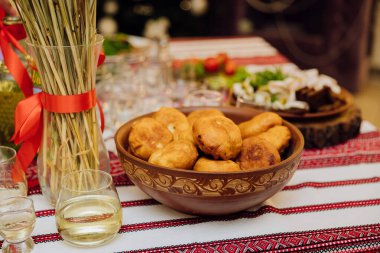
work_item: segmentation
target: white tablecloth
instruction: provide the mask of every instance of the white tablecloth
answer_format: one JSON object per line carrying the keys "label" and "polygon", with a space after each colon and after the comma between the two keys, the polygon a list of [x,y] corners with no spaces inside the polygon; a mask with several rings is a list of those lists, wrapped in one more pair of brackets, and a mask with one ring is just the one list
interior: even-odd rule
{"label": "white tablecloth", "polygon": [[[272,252],[289,252],[297,250],[303,252],[337,252],[344,249],[350,252],[380,251],[380,135],[370,123],[364,121],[360,136],[343,144],[319,150],[308,150],[304,152],[300,166],[286,188],[259,206],[234,215],[218,217],[195,217],[175,211],[156,202],[131,183],[124,174],[116,157],[111,155],[112,170],[123,207],[123,225],[117,237],[108,244],[92,249],[75,248],[64,243],[57,232],[55,225],[54,211],[37,189],[32,189],[30,197],[34,200],[38,218],[33,233],[33,238],[36,243],[35,253],[86,252],[96,253],[133,251],[150,252],[170,251],[175,252],[243,252],[263,250],[272,250]],[[278,57],[278,52],[260,38],[246,38],[242,39],[179,41],[171,44],[171,52],[177,57],[182,58],[192,56],[206,56],[226,50],[232,57],[247,57],[254,61],[256,57],[261,63],[283,63],[283,57]],[[112,151],[112,138],[108,144]],[[270,60],[262,62],[265,57]]]}

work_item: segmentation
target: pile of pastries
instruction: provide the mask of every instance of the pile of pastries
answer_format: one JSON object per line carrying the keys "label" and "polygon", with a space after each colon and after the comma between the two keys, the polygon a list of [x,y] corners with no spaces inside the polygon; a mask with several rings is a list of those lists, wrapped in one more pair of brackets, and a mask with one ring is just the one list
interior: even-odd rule
{"label": "pile of pastries", "polygon": [[257,170],[280,162],[282,153],[289,144],[291,137],[289,129],[283,125],[282,117],[272,112],[264,112],[254,117],[250,120],[237,125],[220,111],[215,109],[210,109],[193,111],[187,116],[175,108],[163,108],[148,117],[141,118],[133,123],[128,139],[129,143],[128,150],[134,155],[153,164],[170,168],[189,170],[213,172],[223,172],[247,170]]}

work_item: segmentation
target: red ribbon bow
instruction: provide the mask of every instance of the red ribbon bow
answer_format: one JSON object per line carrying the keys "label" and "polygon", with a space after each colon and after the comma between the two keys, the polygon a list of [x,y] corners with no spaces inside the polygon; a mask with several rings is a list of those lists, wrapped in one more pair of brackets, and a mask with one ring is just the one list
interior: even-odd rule
{"label": "red ribbon bow", "polygon": [[4,10],[0,8],[0,48],[2,52],[4,58],[4,62],[8,69],[11,74],[23,92],[25,97],[30,97],[33,93],[33,84],[31,79],[29,76],[27,71],[16,53],[13,48],[14,47],[22,53],[26,55],[27,54],[24,48],[20,44],[17,39],[25,38],[25,31],[22,25],[14,25],[6,26],[2,21],[6,15]]}
{"label": "red ribbon bow", "polygon": [[[16,145],[17,144],[23,143],[18,152],[15,166],[21,167],[25,172],[37,152],[41,142],[43,129],[43,118],[42,116],[43,108],[50,112],[63,113],[75,113],[87,110],[93,108],[97,103],[95,92],[95,90],[88,91],[89,92],[77,95],[70,95],[66,96],[62,95],[53,95],[43,92],[31,96],[19,102],[16,108],[15,115],[15,132],[12,138]],[[102,118],[102,131],[104,126],[104,121]]]}

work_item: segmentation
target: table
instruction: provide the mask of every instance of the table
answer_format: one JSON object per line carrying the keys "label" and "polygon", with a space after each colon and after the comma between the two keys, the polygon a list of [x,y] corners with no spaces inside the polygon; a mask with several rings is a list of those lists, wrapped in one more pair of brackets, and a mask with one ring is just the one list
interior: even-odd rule
{"label": "table", "polygon": [[[159,252],[163,251],[180,252],[242,252],[259,251],[282,252],[380,252],[380,133],[369,122],[363,122],[361,133],[358,137],[343,144],[328,148],[304,151],[300,165],[293,178],[283,190],[261,205],[236,214],[218,217],[197,217],[181,213],[164,206],[153,200],[131,183],[122,170],[115,154],[110,152],[112,172],[123,207],[123,225],[117,237],[110,243],[96,248],[88,249],[74,248],[65,244],[58,234],[55,226],[54,211],[41,194],[36,180],[35,167],[29,169],[30,196],[35,202],[37,220],[33,238],[36,244],[35,251],[39,253],[52,252],[92,252]],[[261,38],[235,38],[212,40],[183,40],[172,43],[171,52],[178,58],[193,56],[203,57],[225,50],[240,63],[273,64],[291,64],[273,48]]]}

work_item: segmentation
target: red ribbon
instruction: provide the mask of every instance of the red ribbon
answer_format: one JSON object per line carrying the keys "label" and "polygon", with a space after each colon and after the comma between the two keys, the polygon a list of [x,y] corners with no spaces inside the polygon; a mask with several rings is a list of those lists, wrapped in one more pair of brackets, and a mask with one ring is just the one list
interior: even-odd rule
{"label": "red ribbon", "polygon": [[98,67],[103,64],[106,58],[106,57],[103,51],[101,51],[99,56],[97,65]]}
{"label": "red ribbon", "polygon": [[[88,91],[89,92],[77,95],[69,95],[65,96],[61,95],[53,95],[42,92],[29,97],[19,102],[16,108],[15,115],[15,132],[11,139],[16,145],[22,143],[23,143],[18,152],[15,166],[20,166],[25,171],[37,153],[41,142],[43,129],[43,116],[42,118],[43,108],[50,112],[63,113],[75,113],[87,110],[93,108],[97,103],[95,92],[95,90]],[[105,126],[102,123],[102,128]]]}
{"label": "red ribbon", "polygon": [[2,52],[4,58],[4,62],[8,69],[11,74],[19,86],[26,97],[33,95],[33,84],[31,79],[29,76],[27,71],[16,53],[13,48],[14,47],[22,53],[26,55],[27,54],[24,48],[19,43],[14,35],[18,32],[17,38],[21,38],[25,32],[22,28],[21,32],[19,27],[24,28],[19,25],[6,26],[2,21],[6,14],[4,10],[0,8],[0,48]]}

